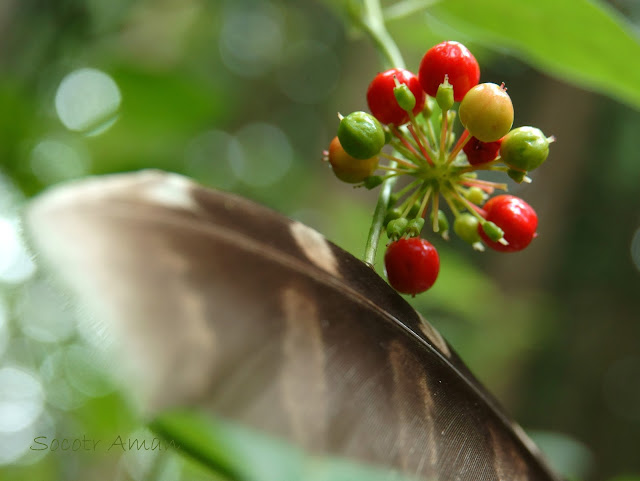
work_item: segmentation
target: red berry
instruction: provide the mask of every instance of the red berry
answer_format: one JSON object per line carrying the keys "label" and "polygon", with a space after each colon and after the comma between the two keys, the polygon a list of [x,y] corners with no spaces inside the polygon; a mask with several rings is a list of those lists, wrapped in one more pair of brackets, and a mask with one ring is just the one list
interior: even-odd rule
{"label": "red berry", "polygon": [[402,238],[390,244],[387,249],[384,260],[387,275],[390,285],[399,292],[414,295],[428,290],[436,281],[439,271],[439,256],[434,246],[425,239],[415,238]]}
{"label": "red berry", "polygon": [[435,97],[440,84],[444,82],[445,75],[448,75],[448,82],[453,85],[455,101],[461,101],[471,88],[478,84],[480,76],[479,66],[475,58],[465,46],[455,41],[446,41],[433,47],[426,52],[420,64],[418,78],[425,92],[430,96]]}
{"label": "red berry", "polygon": [[400,84],[406,85],[414,96],[416,101],[415,106],[412,111],[415,116],[423,109],[426,97],[424,92],[416,75],[409,71],[401,68],[396,68],[378,74],[369,85],[367,93],[367,100],[370,111],[381,123],[399,125],[406,123],[409,119],[407,112],[401,108],[394,94],[395,83],[394,76]]}
{"label": "red berry", "polygon": [[480,225],[478,227],[478,232],[486,244],[493,249],[502,252],[514,252],[519,251],[527,247],[535,236],[538,223],[537,215],[533,208],[523,200],[517,197],[510,195],[500,195],[490,199],[483,207],[486,213],[486,220],[494,223],[504,231],[504,239],[508,242],[508,246],[490,240]]}
{"label": "red berry", "polygon": [[467,157],[468,162],[472,165],[476,165],[486,163],[494,160],[498,155],[502,141],[502,139],[492,142],[483,142],[474,137],[472,137],[463,148],[463,150]]}

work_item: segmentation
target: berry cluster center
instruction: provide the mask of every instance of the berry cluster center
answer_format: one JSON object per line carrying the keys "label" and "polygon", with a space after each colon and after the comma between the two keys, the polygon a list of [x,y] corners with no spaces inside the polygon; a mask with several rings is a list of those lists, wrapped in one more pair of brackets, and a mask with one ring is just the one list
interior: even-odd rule
{"label": "berry cluster center", "polygon": [[[519,183],[532,181],[526,174],[546,161],[553,137],[546,137],[539,129],[528,126],[512,129],[514,114],[513,106],[504,84],[480,83],[480,68],[475,58],[464,45],[448,40],[428,50],[421,61],[417,75],[405,69],[395,68],[379,73],[367,89],[367,102],[371,113],[357,111],[340,118],[339,130],[324,155],[339,180],[372,189],[400,178],[408,179],[389,198],[384,221],[385,232],[390,242],[384,261],[389,283],[400,292],[414,295],[430,288],[436,280],[440,268],[437,250],[421,235],[425,224],[447,240],[449,236],[449,217],[454,216],[453,231],[476,250],[484,250],[485,245],[499,252],[515,252],[526,248],[535,237],[538,219],[534,210],[522,199],[509,195],[492,196],[496,190],[507,191],[507,183],[484,180],[478,176],[483,171],[499,171]],[[458,137],[455,127],[458,120],[464,129]]]}

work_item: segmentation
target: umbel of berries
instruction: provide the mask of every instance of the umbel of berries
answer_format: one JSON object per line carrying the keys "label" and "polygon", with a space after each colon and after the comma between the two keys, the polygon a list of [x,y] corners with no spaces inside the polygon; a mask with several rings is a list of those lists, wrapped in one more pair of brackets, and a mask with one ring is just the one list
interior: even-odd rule
{"label": "umbel of berries", "polygon": [[[380,231],[385,231],[390,242],[384,259],[389,283],[400,292],[413,295],[431,288],[439,273],[439,255],[431,243],[421,237],[425,226],[448,241],[450,224],[457,236],[476,250],[483,251],[487,247],[500,252],[515,252],[527,248],[536,236],[538,218],[533,208],[522,199],[509,195],[493,195],[498,191],[507,191],[507,183],[495,179],[499,175],[521,182],[532,182],[527,173],[545,163],[554,138],[545,136],[539,128],[524,126],[513,129],[514,109],[505,85],[500,82],[480,82],[480,69],[475,58],[464,45],[448,40],[429,49],[421,61],[417,75],[406,69],[397,68],[376,74],[366,90],[366,101],[371,114],[361,111],[342,116],[337,135],[325,155],[338,179],[369,189],[382,186],[381,196],[377,203],[364,261],[373,264]],[[492,181],[480,178],[484,171],[492,171]],[[394,183],[403,176],[406,180]]]}

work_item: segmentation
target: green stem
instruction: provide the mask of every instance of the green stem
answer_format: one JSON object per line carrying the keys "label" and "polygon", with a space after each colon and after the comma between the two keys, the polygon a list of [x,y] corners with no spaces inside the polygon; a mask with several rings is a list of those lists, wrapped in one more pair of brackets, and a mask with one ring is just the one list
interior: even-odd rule
{"label": "green stem", "polygon": [[423,191],[423,187],[420,187],[409,197],[404,201],[400,208],[404,208],[402,212],[401,217],[406,217],[417,200],[420,196]]}
{"label": "green stem", "polygon": [[382,8],[379,0],[364,0],[363,4],[364,8],[363,14],[360,20],[360,27],[368,34],[378,50],[382,54],[383,58],[382,62],[385,69],[398,68],[405,68],[405,62],[397,46],[388,32],[386,28]]}
{"label": "green stem", "polygon": [[460,216],[460,212],[458,208],[456,206],[454,201],[452,200],[450,195],[444,192],[442,194],[444,199],[453,213],[455,218],[457,218]]}
{"label": "green stem", "polygon": [[456,198],[466,206],[467,210],[479,220],[480,224],[486,222],[485,216],[481,215],[479,211],[483,210],[477,206],[469,201],[460,194],[459,188],[453,188],[452,192]]}
{"label": "green stem", "polygon": [[406,158],[415,164],[418,165],[422,164],[421,158],[413,153],[405,147],[403,143],[394,136],[389,143],[390,146],[394,148],[397,152],[402,154]]}
{"label": "green stem", "polygon": [[417,184],[422,182],[422,180],[418,179],[416,179],[396,193],[397,197],[397,199],[400,199],[406,194],[414,188],[417,187]]}
{"label": "green stem", "polygon": [[432,213],[433,217],[432,222],[432,229],[434,233],[439,232],[439,221],[438,217],[439,207],[439,194],[437,190],[435,190],[434,193],[432,205]]}
{"label": "green stem", "polygon": [[404,159],[381,152],[379,155],[389,160],[393,161],[406,167],[410,169],[417,169],[418,165]]}
{"label": "green stem", "polygon": [[432,187],[428,187],[428,188],[424,196],[418,213],[417,218],[423,217],[426,215],[426,211],[427,207],[432,191]]}
{"label": "green stem", "polygon": [[[393,67],[404,68],[405,62],[397,46],[386,29],[380,0],[364,0],[363,5],[364,9],[360,21],[361,26],[371,39],[376,47],[382,55],[384,67],[388,69]],[[385,216],[388,208],[389,198],[396,179],[392,178],[383,182],[374,213],[365,249],[364,262],[373,267]],[[391,161],[390,167],[396,167],[395,162]]]}
{"label": "green stem", "polygon": [[405,0],[392,5],[384,10],[385,18],[390,21],[404,18],[418,14],[424,11],[429,7],[439,2],[436,0]]}

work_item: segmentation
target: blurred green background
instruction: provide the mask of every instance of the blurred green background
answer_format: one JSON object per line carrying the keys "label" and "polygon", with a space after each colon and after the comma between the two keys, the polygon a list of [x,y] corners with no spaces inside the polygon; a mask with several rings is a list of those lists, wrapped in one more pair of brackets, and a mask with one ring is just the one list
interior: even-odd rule
{"label": "blurred green background", "polygon": [[[35,436],[110,438],[142,428],[108,378],[111,366],[91,348],[92,332],[75,327],[73,305],[63,302],[42,277],[24,243],[19,218],[23,203],[49,185],[84,176],[152,167],[187,174],[203,184],[243,194],[312,226],[359,257],[362,253],[376,194],[339,183],[319,158],[338,128],[336,113],[366,109],[365,88],[381,67],[372,44],[351,25],[343,1],[70,0],[2,0],[0,8],[0,479],[100,479],[161,479],[209,479],[207,473],[174,459],[154,476],[149,474],[150,455],[113,450],[108,453],[31,451]],[[480,61],[483,81],[506,82],[515,107],[515,125],[534,125],[557,138],[547,163],[532,175],[534,183],[526,187],[510,184],[510,190],[534,206],[540,218],[539,237],[526,252],[507,255],[472,252],[464,243],[435,241],[442,257],[441,276],[433,290],[411,300],[446,337],[476,373],[573,479],[638,479],[640,475],[640,165],[637,143],[640,126],[640,48],[637,35],[640,5],[630,0],[603,5],[585,2],[448,1],[414,12],[428,2],[402,2],[412,13],[388,24],[412,71],[428,47],[449,38],[464,42]]]}

